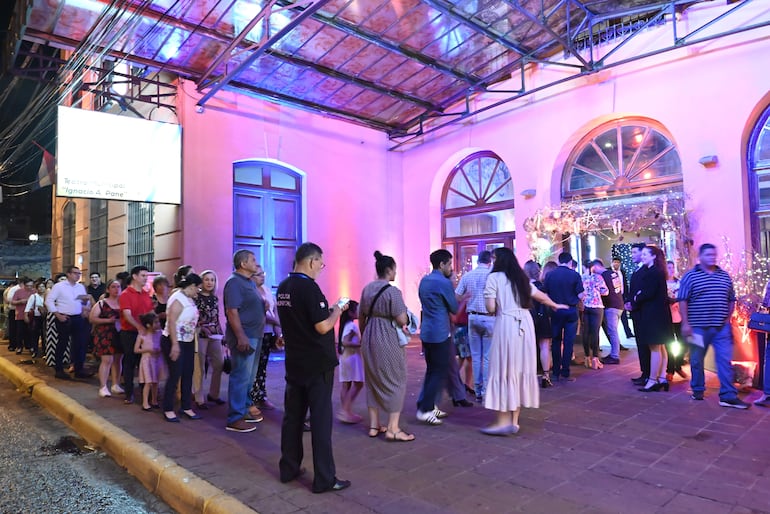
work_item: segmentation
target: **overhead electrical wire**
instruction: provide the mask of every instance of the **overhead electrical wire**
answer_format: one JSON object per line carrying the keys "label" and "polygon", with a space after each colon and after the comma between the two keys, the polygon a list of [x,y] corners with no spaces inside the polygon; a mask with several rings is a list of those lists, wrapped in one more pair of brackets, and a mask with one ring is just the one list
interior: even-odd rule
{"label": "overhead electrical wire", "polygon": [[[25,106],[24,111],[16,119],[0,136],[0,153],[6,153],[9,149],[8,144],[12,144],[25,129],[35,122],[38,126],[23,139],[4,160],[0,174],[3,179],[0,186],[9,187],[21,187],[33,185],[36,181],[26,184],[7,184],[6,180],[22,170],[27,162],[14,162],[15,158],[27,151],[32,141],[49,128],[55,119],[48,123],[37,118],[47,110],[53,114],[52,106],[59,104],[80,87],[85,72],[91,68],[91,62],[100,62],[125,33],[135,29],[137,24],[143,19],[143,13],[151,4],[151,0],[145,0],[125,18],[131,0],[113,0],[100,14],[86,36],[57,74],[59,84],[48,87]],[[159,19],[141,38],[134,42],[133,48],[125,53],[130,54],[145,40],[155,35],[160,23]],[[121,22],[121,28],[109,39],[110,32]],[[104,75],[97,83],[97,87],[107,79]]]}

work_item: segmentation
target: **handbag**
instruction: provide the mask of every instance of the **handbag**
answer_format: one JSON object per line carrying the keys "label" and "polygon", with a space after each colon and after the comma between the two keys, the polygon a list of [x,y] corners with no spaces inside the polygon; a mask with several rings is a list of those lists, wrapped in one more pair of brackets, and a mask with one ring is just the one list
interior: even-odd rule
{"label": "handbag", "polygon": [[759,312],[755,312],[751,314],[748,325],[749,330],[759,331],[767,333],[770,333],[770,313]]}
{"label": "handbag", "polygon": [[[408,339],[404,333],[398,325],[395,320],[391,320],[390,322],[394,329],[398,338],[399,345],[403,347],[408,345]],[[381,288],[375,296],[370,307],[368,317],[370,317],[374,307],[377,301],[383,292],[390,287],[390,284],[387,284]]]}

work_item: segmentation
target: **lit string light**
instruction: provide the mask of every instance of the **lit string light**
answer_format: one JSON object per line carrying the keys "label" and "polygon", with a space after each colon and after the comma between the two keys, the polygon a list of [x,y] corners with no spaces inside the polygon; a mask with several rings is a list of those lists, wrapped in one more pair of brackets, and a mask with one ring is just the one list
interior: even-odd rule
{"label": "lit string light", "polygon": [[688,215],[685,209],[685,195],[679,191],[669,191],[659,195],[642,198],[627,198],[597,202],[590,202],[577,197],[571,200],[565,200],[560,205],[544,207],[525,220],[524,225],[533,259],[542,263],[560,251],[563,245],[572,234],[594,234],[619,243],[613,246],[626,249],[628,256],[620,255],[623,265],[623,271],[632,271],[633,267],[630,263],[630,249],[627,244],[621,244],[629,234],[638,237],[645,231],[656,230],[675,234],[676,256],[670,256],[675,260],[679,269],[688,269],[690,249],[692,245]]}

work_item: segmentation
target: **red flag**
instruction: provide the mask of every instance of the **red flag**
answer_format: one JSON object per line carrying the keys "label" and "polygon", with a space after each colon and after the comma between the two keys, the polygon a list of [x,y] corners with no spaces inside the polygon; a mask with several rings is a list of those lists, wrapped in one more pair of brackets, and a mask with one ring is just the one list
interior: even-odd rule
{"label": "red flag", "polygon": [[34,144],[43,150],[43,157],[37,176],[38,180],[36,188],[40,188],[52,185],[55,178],[55,157],[38,143],[33,141]]}

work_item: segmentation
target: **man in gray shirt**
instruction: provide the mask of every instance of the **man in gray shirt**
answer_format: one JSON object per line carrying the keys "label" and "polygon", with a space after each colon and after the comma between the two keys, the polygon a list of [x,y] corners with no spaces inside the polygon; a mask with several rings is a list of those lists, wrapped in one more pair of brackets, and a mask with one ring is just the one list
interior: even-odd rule
{"label": "man in gray shirt", "polygon": [[263,421],[261,413],[251,402],[247,393],[255,378],[260,354],[265,321],[265,307],[264,302],[251,278],[257,271],[258,266],[254,254],[248,250],[238,250],[233,257],[234,272],[224,285],[223,298],[227,321],[225,341],[231,351],[231,360],[232,366],[229,379],[228,394],[229,407],[226,430],[237,432],[252,432],[256,427],[252,424]]}

